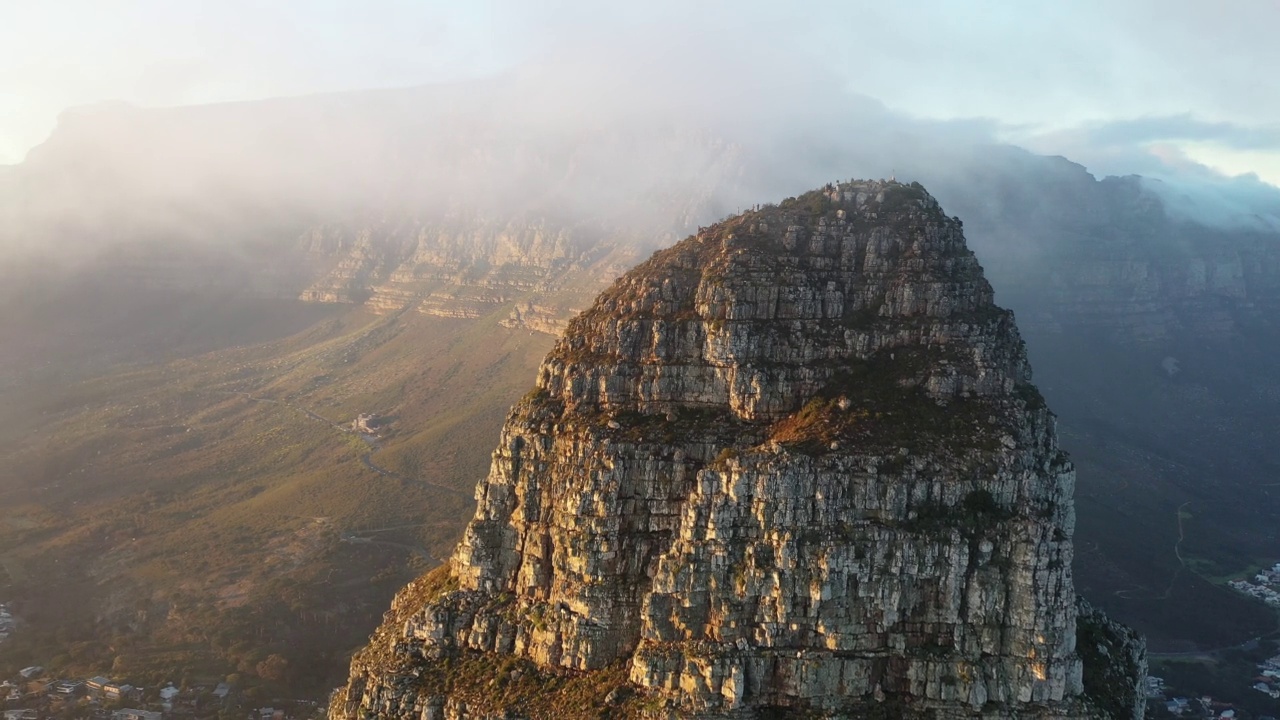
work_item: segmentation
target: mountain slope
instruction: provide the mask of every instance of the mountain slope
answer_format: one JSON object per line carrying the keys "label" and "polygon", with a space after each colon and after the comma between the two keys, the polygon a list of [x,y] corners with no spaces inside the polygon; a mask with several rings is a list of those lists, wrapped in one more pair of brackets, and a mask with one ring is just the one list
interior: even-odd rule
{"label": "mountain slope", "polygon": [[[368,648],[353,661],[351,680],[330,705],[331,717],[595,717],[590,696],[515,686],[488,692],[518,665],[533,675],[588,684],[623,717],[763,717],[781,711],[827,716],[1098,718],[1107,714],[1088,699],[1076,645],[1076,599],[1071,582],[1074,472],[1056,443],[1053,420],[1035,388],[1011,315],[998,307],[960,228],[919,185],[851,181],[726,220],[656,255],[624,276],[573,322],[539,369],[536,388],[512,409],[478,498],[480,504],[447,569],[408,586]],[[1120,717],[1141,717],[1144,656],[1120,642],[1118,656],[1134,664],[1110,675],[1124,690],[1095,700],[1121,708]]]}
{"label": "mountain slope", "polygon": [[[854,174],[919,178],[958,217],[1002,304],[1015,310],[1043,391],[1060,416],[1061,440],[1079,468],[1079,589],[1096,604],[1148,634],[1157,650],[1227,647],[1275,628],[1273,611],[1224,587],[1225,579],[1274,562],[1278,446],[1267,433],[1280,419],[1274,364],[1280,237],[1258,224],[1208,226],[1190,221],[1154,183],[1136,178],[1095,179],[1078,165],[1001,146],[957,147],[920,126],[855,104],[818,111],[779,92],[752,109],[658,118],[590,107],[595,96],[580,95],[575,123],[549,123],[530,85],[511,77],[501,81],[170,110],[99,108],[74,112],[29,160],[0,174],[0,408],[0,454],[23,461],[2,470],[13,495],[0,542],[30,549],[29,566],[60,564],[127,547],[133,535],[64,539],[66,503],[101,503],[95,491],[76,497],[74,488],[112,464],[113,513],[151,507],[147,493],[183,474],[191,457],[167,454],[176,441],[161,431],[100,435],[103,424],[123,425],[141,390],[154,391],[147,422],[155,428],[191,426],[191,410],[229,401],[228,396],[194,398],[179,376],[251,392],[267,387],[335,422],[372,410],[408,418],[374,455],[385,468],[440,466],[443,484],[467,494],[488,460],[476,439],[496,431],[552,337],[610,281],[649,252],[743,207]],[[162,583],[119,552],[141,580],[121,590],[109,579],[100,588],[122,599],[99,619],[86,601],[45,613],[26,627],[42,641],[12,662],[49,664],[51,647],[110,639],[117,621],[168,583],[221,583],[173,558]],[[255,462],[258,433],[311,420],[257,403],[209,416],[221,443],[240,446],[242,463],[201,476],[270,490],[317,469],[294,456],[295,470]],[[442,494],[397,497],[391,492],[365,497],[364,516],[440,513],[431,538],[397,536],[398,543],[444,552],[464,527],[465,514]],[[325,678],[340,674],[343,653],[371,627],[394,586],[416,572],[410,551],[382,545],[392,578],[362,600],[369,613],[351,636],[324,638]],[[300,529],[292,520],[241,527],[238,573],[247,574]],[[187,644],[218,676],[230,671],[223,649]],[[334,487],[372,476],[362,464],[324,470]],[[460,366],[465,351],[489,358],[500,338],[524,349],[500,352],[475,372]],[[312,615],[289,612],[270,620],[300,634]],[[801,108],[767,128],[743,118]],[[210,501],[184,511],[193,523],[221,507]],[[332,349],[332,321],[351,334],[343,351]],[[334,436],[307,432],[319,460]],[[380,318],[391,327],[365,339],[356,329]],[[42,542],[32,542],[32,523],[53,522]],[[324,592],[322,573],[304,583],[305,595]],[[264,648],[255,629],[236,640]],[[200,371],[183,361],[208,350]],[[156,543],[179,557],[186,545]],[[370,528],[362,519],[334,532]],[[312,351],[325,362],[296,362]],[[503,389],[475,395],[475,384]]]}
{"label": "mountain slope", "polygon": [[[407,315],[382,317],[331,308],[281,339],[155,362],[115,366],[26,368],[5,391],[0,462],[0,591],[23,620],[22,630],[0,645],[0,662],[9,670],[44,662],[67,674],[111,672],[148,685],[186,677],[196,684],[236,673],[243,691],[320,697],[339,680],[351,648],[367,637],[395,590],[445,557],[472,502],[470,489],[488,454],[471,441],[500,423],[504,409],[524,391],[521,379],[551,344],[545,336],[500,327],[497,316],[482,322]],[[378,438],[363,438],[348,429],[355,416],[377,412],[389,420]],[[282,678],[258,677],[256,666],[271,653],[286,658],[290,669]],[[188,307],[187,323],[205,315]],[[313,314],[323,306],[292,303]]]}

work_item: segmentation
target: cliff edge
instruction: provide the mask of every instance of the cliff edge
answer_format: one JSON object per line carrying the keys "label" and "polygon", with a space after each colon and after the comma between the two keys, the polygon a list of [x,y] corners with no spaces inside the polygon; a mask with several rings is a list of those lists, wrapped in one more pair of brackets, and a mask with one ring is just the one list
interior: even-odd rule
{"label": "cliff edge", "polygon": [[626,274],[575,319],[539,369],[536,387],[510,411],[488,477],[477,488],[478,508],[449,564],[404,589],[330,705],[330,718],[756,718],[775,717],[1102,718],[1141,717],[1145,656],[1140,639],[1087,608],[1086,647],[1078,651],[1078,605],[1071,578],[1074,471],[1057,444],[1054,419],[1035,388],[1012,314],[998,306],[960,227],[919,184],[857,181],[835,185],[725,220],[668,249]]}

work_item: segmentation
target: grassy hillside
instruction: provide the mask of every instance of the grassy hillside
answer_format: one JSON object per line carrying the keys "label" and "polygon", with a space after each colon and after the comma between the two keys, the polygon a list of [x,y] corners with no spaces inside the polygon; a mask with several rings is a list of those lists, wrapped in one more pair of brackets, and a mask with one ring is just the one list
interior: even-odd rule
{"label": "grassy hillside", "polygon": [[[402,583],[445,558],[473,507],[472,488],[484,472],[506,409],[526,390],[551,337],[499,327],[497,319],[451,320],[409,314],[387,317],[329,308],[317,323],[275,323],[286,335],[264,342],[220,342],[228,347],[161,362],[77,365],[5,385],[0,422],[0,600],[12,598],[25,625],[0,651],[0,672],[36,662],[64,672],[113,672],[143,683],[238,674],[244,686],[317,695],[340,682],[350,650],[363,642]],[[389,422],[378,438],[366,438],[343,427],[364,411],[378,413]],[[271,653],[288,660],[288,672],[258,666]]]}
{"label": "grassy hillside", "polygon": [[[1248,336],[1207,342],[1199,338],[1176,338],[1161,344],[1133,345],[1081,333],[1027,335],[1037,381],[1060,420],[1062,444],[1078,467],[1076,555],[1076,590],[1148,636],[1153,652],[1184,652],[1228,647],[1277,630],[1276,611],[1226,586],[1227,579],[1245,577],[1280,560],[1275,521],[1280,477],[1273,432],[1280,420],[1280,386],[1275,377],[1274,349],[1280,345],[1274,331],[1261,328]],[[1178,371],[1170,374],[1161,363],[1175,357]]]}
{"label": "grassy hillside", "polygon": [[[473,508],[472,489],[485,470],[507,407],[527,390],[551,337],[499,326],[500,316],[461,321],[417,315],[375,316],[353,308],[227,297],[203,298],[146,293],[117,298],[85,291],[0,317],[0,602],[12,600],[24,624],[15,638],[0,644],[0,673],[37,663],[65,673],[111,673],[143,683],[238,676],[240,687],[318,697],[343,679],[349,653],[364,642],[399,586],[446,557]],[[1153,650],[1170,652],[1231,646],[1275,628],[1274,611],[1223,586],[1226,579],[1275,561],[1276,472],[1269,434],[1278,422],[1272,331],[1259,327],[1245,342],[1207,344],[1187,338],[1165,347],[1137,347],[1079,335],[1027,334],[1037,380],[1060,418],[1063,442],[1079,466],[1076,587],[1091,600],[1151,635]],[[344,428],[356,415],[370,411],[389,421],[379,438],[370,440]],[[1166,356],[1177,357],[1182,371],[1171,377],[1161,366]],[[286,671],[262,661],[275,653],[287,661]]]}

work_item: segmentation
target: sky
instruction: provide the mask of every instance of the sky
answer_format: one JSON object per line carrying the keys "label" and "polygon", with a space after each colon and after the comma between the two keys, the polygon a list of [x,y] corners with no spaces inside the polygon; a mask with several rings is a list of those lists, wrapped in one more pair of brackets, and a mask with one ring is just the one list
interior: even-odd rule
{"label": "sky", "polygon": [[895,112],[923,120],[977,122],[1000,138],[1041,153],[1065,155],[1099,174],[1188,172],[1250,177],[1280,186],[1280,61],[1280,0],[1078,0],[1034,3],[1023,0],[956,0],[805,2],[674,2],[610,3],[468,0],[453,2],[302,0],[0,0],[0,163],[16,163],[48,136],[64,108],[118,100],[144,107],[186,105],[482,78],[558,57],[606,75],[623,55],[632,63],[663,58],[726,72],[749,72],[776,57],[792,68],[809,66],[836,91],[870,95]]}

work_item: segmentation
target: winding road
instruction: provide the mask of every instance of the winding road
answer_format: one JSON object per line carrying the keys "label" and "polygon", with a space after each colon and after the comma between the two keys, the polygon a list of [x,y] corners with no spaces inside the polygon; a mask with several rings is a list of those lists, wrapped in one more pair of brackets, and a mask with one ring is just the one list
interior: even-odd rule
{"label": "winding road", "polygon": [[361,461],[367,468],[384,477],[401,480],[407,482],[415,482],[450,493],[464,497],[469,497],[467,493],[451,487],[431,481],[419,478],[413,478],[400,474],[378,465],[372,459],[372,450],[361,456]]}
{"label": "winding road", "polygon": [[1133,593],[1139,592],[1141,589],[1115,591],[1114,595],[1129,600],[1167,600],[1170,596],[1175,583],[1187,566],[1186,562],[1181,554],[1180,549],[1185,537],[1183,522],[1183,511],[1192,501],[1187,501],[1178,507],[1176,511],[1178,530],[1178,539],[1173,547],[1174,553],[1180,564],[1178,569],[1174,573],[1170,580],[1168,585],[1163,593],[1146,598],[1134,597]]}

